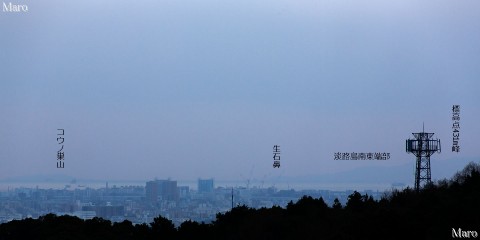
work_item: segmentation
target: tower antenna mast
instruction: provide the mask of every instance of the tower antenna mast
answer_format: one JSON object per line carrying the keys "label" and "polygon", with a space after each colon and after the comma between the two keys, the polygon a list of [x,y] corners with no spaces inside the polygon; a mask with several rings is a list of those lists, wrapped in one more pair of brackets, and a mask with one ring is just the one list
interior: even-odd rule
{"label": "tower antenna mast", "polygon": [[441,153],[441,145],[439,139],[431,139],[434,133],[426,133],[424,130],[424,123],[422,132],[416,133],[412,133],[416,139],[406,139],[406,153],[413,153],[416,157],[415,183],[415,190],[418,192],[420,188],[426,184],[431,183],[431,177],[430,156],[436,152]]}

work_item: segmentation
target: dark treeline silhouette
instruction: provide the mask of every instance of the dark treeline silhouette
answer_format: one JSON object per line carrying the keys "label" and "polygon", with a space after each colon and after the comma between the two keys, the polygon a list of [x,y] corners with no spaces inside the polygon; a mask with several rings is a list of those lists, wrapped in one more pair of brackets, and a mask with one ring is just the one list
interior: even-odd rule
{"label": "dark treeline silhouette", "polygon": [[190,221],[183,222],[177,229],[169,219],[159,216],[150,224],[133,224],[127,220],[115,223],[99,218],[84,220],[71,216],[59,216],[48,214],[36,219],[15,220],[0,225],[0,240],[19,239],[98,239],[104,240],[113,239],[117,240],[128,239],[403,239],[452,239],[452,229],[480,231],[480,164],[470,162],[463,170],[459,172],[450,180],[442,180],[428,185],[418,192],[408,188],[401,191],[395,191],[378,201],[367,195],[362,195],[356,191],[350,195],[344,207],[337,199],[332,206],[328,206],[322,198],[316,199],[305,195],[295,203],[291,202],[284,208],[278,207],[254,209],[244,205],[235,207],[229,212],[217,214],[216,220],[209,224]]}

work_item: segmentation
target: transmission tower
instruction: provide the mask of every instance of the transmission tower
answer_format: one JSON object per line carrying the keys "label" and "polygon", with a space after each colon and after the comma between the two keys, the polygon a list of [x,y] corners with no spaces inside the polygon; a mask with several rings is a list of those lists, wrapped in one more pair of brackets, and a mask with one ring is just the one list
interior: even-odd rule
{"label": "transmission tower", "polygon": [[435,138],[435,140],[431,139],[434,133],[426,133],[423,128],[422,132],[416,133],[412,133],[416,139],[406,139],[406,153],[413,153],[416,157],[415,185],[415,190],[419,191],[420,187],[431,182],[430,156],[436,152],[440,153],[441,149],[440,140]]}

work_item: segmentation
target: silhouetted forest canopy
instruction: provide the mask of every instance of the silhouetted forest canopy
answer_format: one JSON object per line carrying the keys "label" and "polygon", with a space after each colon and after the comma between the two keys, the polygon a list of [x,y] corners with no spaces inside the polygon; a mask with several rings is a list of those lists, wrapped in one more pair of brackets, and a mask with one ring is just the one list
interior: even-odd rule
{"label": "silhouetted forest canopy", "polygon": [[284,208],[278,207],[254,209],[244,205],[238,206],[223,214],[218,213],[214,222],[208,224],[191,221],[184,222],[177,228],[166,218],[159,216],[150,224],[134,224],[127,220],[115,223],[99,218],[84,220],[71,216],[59,216],[48,214],[36,219],[15,220],[0,225],[0,240],[19,239],[97,239],[101,240],[114,239],[118,240],[127,239],[410,239],[452,239],[452,229],[480,231],[480,164],[471,162],[461,171],[456,173],[450,180],[444,179],[428,185],[418,192],[409,188],[386,195],[380,200],[376,201],[370,196],[354,192],[349,197],[344,207],[337,199],[331,207],[327,205],[322,198],[313,198],[305,195],[295,203],[291,202]]}

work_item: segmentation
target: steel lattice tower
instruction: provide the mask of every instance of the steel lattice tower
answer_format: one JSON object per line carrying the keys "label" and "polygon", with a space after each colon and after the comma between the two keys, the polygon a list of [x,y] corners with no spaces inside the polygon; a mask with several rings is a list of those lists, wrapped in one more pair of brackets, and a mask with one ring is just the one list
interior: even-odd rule
{"label": "steel lattice tower", "polygon": [[430,157],[433,153],[437,152],[441,153],[441,147],[439,139],[432,140],[431,138],[435,133],[427,133],[423,131],[419,133],[412,133],[416,139],[406,139],[406,153],[413,153],[416,157],[415,185],[415,190],[418,191],[423,185],[431,182],[431,178]]}

